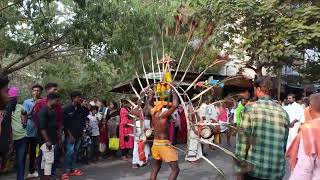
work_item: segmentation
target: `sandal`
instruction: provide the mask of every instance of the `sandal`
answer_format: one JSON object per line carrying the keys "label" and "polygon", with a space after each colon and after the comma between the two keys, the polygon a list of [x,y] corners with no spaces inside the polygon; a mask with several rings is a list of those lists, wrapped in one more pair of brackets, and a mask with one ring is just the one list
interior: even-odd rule
{"label": "sandal", "polygon": [[62,180],[69,180],[69,175],[67,174],[62,174],[61,179]]}
{"label": "sandal", "polygon": [[74,170],[68,174],[70,175],[68,176],[82,176],[83,174],[84,173],[77,169],[75,170]]}

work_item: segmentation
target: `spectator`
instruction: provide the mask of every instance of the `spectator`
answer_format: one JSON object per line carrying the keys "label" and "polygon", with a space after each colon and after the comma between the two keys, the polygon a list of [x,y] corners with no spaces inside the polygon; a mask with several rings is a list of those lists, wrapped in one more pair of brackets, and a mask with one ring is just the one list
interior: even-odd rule
{"label": "spectator", "polygon": [[226,133],[227,139],[227,143],[230,147],[231,146],[230,141],[230,135],[229,130],[226,124],[229,123],[228,120],[228,109],[226,108],[226,104],[224,103],[219,103],[217,107],[218,107],[219,114],[217,118],[220,125],[220,132],[219,139],[221,139],[221,133]]}
{"label": "spectator", "polygon": [[89,157],[92,151],[91,150],[92,143],[91,139],[92,133],[92,127],[91,129],[89,120],[86,120],[85,128],[84,129],[84,133],[82,138],[81,145],[79,152],[79,160],[86,164],[89,164]]}
{"label": "spectator", "polygon": [[[116,102],[114,101],[113,101],[109,103],[109,107],[108,108],[110,111],[106,118],[107,122],[108,131],[108,141],[111,138],[115,137],[119,137],[119,124],[120,120],[118,106]],[[113,154],[114,157],[118,156],[116,154],[117,151],[114,150],[110,152]]]}
{"label": "spectator", "polygon": [[[15,108],[15,110],[12,115],[12,122],[11,127],[12,125],[12,135],[14,143],[14,145],[16,153],[16,165],[17,175],[16,179],[19,180],[24,180],[25,168],[26,155],[27,147],[27,141],[26,134],[25,123],[21,118],[23,110],[23,106],[21,104],[17,104]],[[10,98],[14,99],[17,103],[17,93]]]}
{"label": "spectator", "polygon": [[150,120],[144,119],[143,111],[142,107],[143,107],[142,101],[140,100],[136,100],[137,104],[137,106],[133,108],[130,112],[130,114],[135,116],[139,119],[135,119],[134,143],[133,151],[132,166],[134,169],[144,165],[148,163],[148,157],[150,153],[150,145],[147,143],[145,138],[147,138],[144,133],[147,129],[150,129]]}
{"label": "spectator", "polygon": [[246,107],[243,113],[243,117],[239,127],[241,129],[236,145],[236,155],[241,159],[249,161],[254,165],[254,169],[247,173],[241,172],[240,176],[243,176],[244,180],[253,179],[282,179],[285,173],[285,155],[286,143],[288,135],[288,130],[289,118],[287,114],[280,105],[272,102],[270,95],[272,88],[272,81],[265,78],[256,81],[254,85],[254,90],[255,96],[259,98],[259,100],[248,105]]}
{"label": "spectator", "polygon": [[3,118],[2,118],[0,134],[0,170],[3,172],[7,172],[8,170],[5,164],[7,161],[8,155],[11,154],[12,150],[13,143],[12,138],[12,128],[11,126],[12,114],[16,107],[17,102],[16,98],[10,98],[9,96],[13,97],[13,91],[14,91],[11,87],[8,91],[8,89],[9,88],[5,87],[6,91],[1,93],[7,93],[7,95],[3,95],[3,98],[8,98],[5,102],[9,101],[8,102],[5,108],[1,112]]}
{"label": "spectator", "polygon": [[[62,134],[63,124],[63,110],[61,105],[59,104],[58,103],[55,107],[54,112],[55,110],[57,117],[57,121],[59,130],[58,132],[60,136]],[[34,122],[37,127],[37,114],[42,107],[46,106],[47,102],[46,98],[42,98],[42,99],[36,102],[34,106]],[[45,89],[47,94],[52,93],[57,93],[58,91],[58,84],[54,83],[48,83],[47,85],[46,83]]]}
{"label": "spectator", "polygon": [[[0,110],[4,110],[9,100],[8,93],[8,86],[9,80],[7,76],[0,76]],[[1,130],[0,133],[1,135]]]}
{"label": "spectator", "polygon": [[66,151],[64,161],[64,174],[62,175],[62,179],[68,179],[70,174],[70,176],[82,176],[83,174],[81,171],[75,168],[76,164],[77,156],[81,143],[81,138],[83,134],[83,130],[85,127],[85,119],[86,121],[88,115],[85,110],[81,105],[82,100],[81,99],[81,93],[77,91],[75,91],[70,94],[71,100],[71,104],[65,107],[63,111],[64,111],[64,125],[66,132],[66,148],[65,146]]}
{"label": "spectator", "polygon": [[59,105],[59,95],[56,93],[48,93],[46,100],[47,101],[46,106],[42,107],[38,113],[38,133],[40,137],[40,148],[38,160],[38,164],[40,179],[49,179],[49,177],[55,178],[56,162],[57,150],[56,146],[59,140],[57,131],[58,133],[57,115],[54,110],[57,105]]}
{"label": "spectator", "polygon": [[239,101],[237,108],[235,110],[235,122],[237,126],[239,126],[241,122],[241,116],[243,111],[245,107],[248,102],[248,100],[244,98],[241,98]]}
{"label": "spectator", "polygon": [[100,133],[99,140],[99,150],[102,156],[103,155],[105,154],[108,141],[106,140],[108,140],[107,135],[108,137],[108,131],[106,119],[102,119],[102,121],[99,127],[99,135]]}
{"label": "spectator", "polygon": [[[207,96],[203,98],[203,101],[198,110],[198,114],[205,124],[213,123],[217,123],[218,121],[217,122],[218,113],[215,106],[212,104],[209,103],[213,101],[212,97],[208,96]],[[215,142],[215,143],[219,143],[218,133],[217,135],[215,132],[214,136],[209,137],[211,138],[205,139],[210,142],[216,141]],[[208,154],[204,153],[204,148],[202,143],[202,147],[203,155],[205,156]],[[210,152],[211,151],[213,151],[213,146],[209,145]]]}
{"label": "spectator", "polygon": [[106,100],[102,100],[101,103],[101,107],[99,108],[99,112],[102,116],[102,118],[106,118],[107,114],[108,116],[109,110],[107,106],[107,101]]}
{"label": "spectator", "polygon": [[304,111],[303,107],[299,104],[295,102],[295,95],[293,94],[289,94],[287,97],[287,99],[288,105],[284,107],[285,111],[288,113],[290,120],[289,129],[289,133],[286,147],[289,148],[289,147],[297,134],[300,126],[304,121]]}
{"label": "spectator", "polygon": [[301,126],[298,134],[289,148],[287,154],[290,158],[290,166],[293,171],[292,171],[291,175],[290,180],[312,180],[319,179],[320,175],[320,148],[319,143],[320,121],[320,94],[317,93],[310,96],[310,107],[314,115],[306,117],[306,123]]}
{"label": "spectator", "polygon": [[39,85],[34,85],[32,88],[32,98],[30,99],[25,100],[23,104],[23,110],[25,113],[22,117],[27,120],[26,126],[26,130],[27,142],[28,142],[27,146],[29,150],[29,173],[26,178],[35,178],[39,176],[37,171],[36,170],[36,148],[38,144],[37,131],[34,121],[33,112],[34,114],[34,106],[36,102],[38,102],[41,98],[42,90],[43,92],[43,87]]}
{"label": "spectator", "polygon": [[99,134],[100,136],[99,127],[99,123],[98,108],[97,106],[93,106],[92,105],[90,114],[88,115],[89,121],[89,125],[91,128],[91,143],[92,141],[91,148],[91,156],[92,160],[96,161],[98,160],[99,150]]}
{"label": "spectator", "polygon": [[[0,76],[0,139],[3,135],[2,134],[2,129],[6,128],[2,126],[4,126],[4,124],[8,124],[4,122],[5,110],[6,106],[9,101],[8,90],[8,85],[9,81],[7,77],[5,76]],[[0,150],[0,157],[1,155],[2,149],[1,147]]]}
{"label": "spectator", "polygon": [[[58,137],[61,137],[63,133],[63,111],[62,106],[59,102],[58,104],[54,106],[54,110],[56,114],[58,130],[57,129]],[[42,107],[46,106],[47,102],[47,100],[45,97],[40,100],[37,101],[34,106],[33,120],[34,120],[35,127],[37,127],[37,121],[38,123],[37,117],[38,119],[38,113]],[[45,90],[47,94],[53,93],[57,93],[58,91],[58,84],[54,83],[47,83],[45,86]],[[54,161],[58,164],[60,163],[59,160],[60,155],[58,154],[62,154],[63,148],[63,146],[61,142],[61,139],[58,139],[57,146],[55,150],[56,158],[59,158]]]}
{"label": "spectator", "polygon": [[310,102],[308,97],[304,97],[302,100],[303,102],[303,106],[302,104],[303,108],[305,108],[309,107],[310,103]]}
{"label": "spectator", "polygon": [[92,102],[91,100],[89,104],[92,106],[99,106],[99,100],[97,96],[94,96],[92,100]]}
{"label": "spectator", "polygon": [[120,110],[120,124],[119,128],[120,146],[122,157],[123,160],[128,160],[129,156],[129,152],[133,149],[133,145],[134,137],[129,135],[131,134],[132,135],[133,133],[133,126],[129,126],[132,125],[133,125],[133,120],[128,118],[129,108],[128,102],[125,100],[122,101],[122,106]]}

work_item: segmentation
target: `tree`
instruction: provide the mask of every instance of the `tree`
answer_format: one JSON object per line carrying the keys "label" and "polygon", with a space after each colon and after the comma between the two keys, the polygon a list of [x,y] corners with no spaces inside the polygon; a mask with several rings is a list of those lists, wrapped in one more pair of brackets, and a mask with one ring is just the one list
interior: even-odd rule
{"label": "tree", "polygon": [[221,48],[226,48],[240,57],[249,56],[249,61],[247,63],[252,69],[254,64],[257,72],[261,73],[261,67],[271,67],[276,70],[284,65],[292,65],[295,60],[304,60],[304,52],[309,49],[319,50],[320,34],[320,28],[319,24],[320,16],[320,8],[315,1],[283,1],[269,0],[261,1],[240,0],[236,1],[199,1],[202,7],[197,16],[211,20],[215,23],[215,27],[212,43]]}

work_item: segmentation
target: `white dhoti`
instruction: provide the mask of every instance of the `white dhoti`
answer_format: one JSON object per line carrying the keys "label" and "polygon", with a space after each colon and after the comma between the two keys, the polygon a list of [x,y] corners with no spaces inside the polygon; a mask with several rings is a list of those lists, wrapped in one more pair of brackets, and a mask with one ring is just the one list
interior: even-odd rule
{"label": "white dhoti", "polygon": [[[133,155],[132,164],[136,165],[140,165],[141,166],[147,163],[149,155],[150,155],[150,145],[147,143],[144,144],[144,151],[146,159],[146,161],[140,161],[139,156],[138,145],[139,139],[140,141],[140,136],[142,133],[142,128],[140,124],[140,121],[136,121],[136,125],[134,141]],[[146,128],[150,128],[150,120],[144,120],[144,127]]]}
{"label": "white dhoti", "polygon": [[145,144],[144,147],[144,151],[146,159],[146,162],[142,161],[141,162],[139,158],[138,145],[138,140],[135,140],[134,142],[133,155],[132,164],[136,165],[140,165],[141,166],[147,163],[149,155],[150,155],[150,146],[149,144]]}
{"label": "white dhoti", "polygon": [[188,142],[189,148],[188,146],[188,151],[185,158],[186,161],[190,161],[191,162],[199,160],[202,156],[202,150],[201,143],[195,138],[198,138],[198,135],[194,133],[195,132],[191,130],[190,132],[189,130],[189,138]]}

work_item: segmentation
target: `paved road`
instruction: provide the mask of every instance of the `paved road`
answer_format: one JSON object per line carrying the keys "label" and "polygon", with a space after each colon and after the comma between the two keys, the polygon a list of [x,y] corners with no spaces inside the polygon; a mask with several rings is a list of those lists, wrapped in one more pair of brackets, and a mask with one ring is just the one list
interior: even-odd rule
{"label": "paved road", "polygon": [[[146,166],[138,169],[131,169],[131,163],[120,160],[102,160],[97,163],[84,166],[81,167],[85,174],[85,176],[79,177],[72,177],[71,180],[141,180],[148,179],[151,169],[151,165]],[[218,172],[204,161],[203,161],[198,165],[194,165],[184,161],[184,155],[180,153],[179,157],[180,161],[179,163],[181,171],[178,179],[183,180],[217,180],[221,179]],[[234,180],[235,178],[233,168],[233,163],[232,159],[220,151],[216,150],[209,153],[208,158],[219,167],[224,171],[227,180]],[[168,179],[170,173],[170,169],[165,163],[159,173],[158,180]],[[11,180],[15,179],[15,174],[10,174],[5,176],[0,176],[0,180]],[[232,147],[224,146],[231,150],[234,148]],[[182,146],[179,146],[183,149],[186,147]]]}

